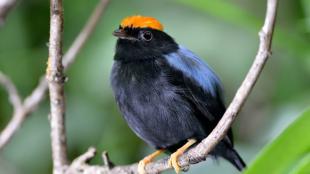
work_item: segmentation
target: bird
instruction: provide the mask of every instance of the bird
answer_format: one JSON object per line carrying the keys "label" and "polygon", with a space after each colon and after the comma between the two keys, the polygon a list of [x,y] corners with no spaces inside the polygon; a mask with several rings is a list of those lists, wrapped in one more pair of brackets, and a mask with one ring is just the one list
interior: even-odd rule
{"label": "bird", "polygon": [[[156,18],[147,16],[133,15],[124,18],[117,29],[113,33],[117,38],[113,63],[110,78],[111,87],[117,104],[122,116],[134,133],[156,151],[140,160],[138,164],[138,173],[142,174],[146,173],[145,167],[163,152],[167,153],[171,156],[168,161],[170,167],[174,168],[175,172],[178,173],[182,170],[178,162],[178,158],[189,149],[195,146],[210,134],[223,115],[226,109],[223,99],[223,88],[219,78],[207,63],[194,53],[185,47],[179,44],[169,35],[164,31],[164,27]],[[216,146],[209,154],[216,159],[221,157],[227,160],[240,171],[241,171],[247,166],[234,147],[232,130],[230,129],[224,138]]]}

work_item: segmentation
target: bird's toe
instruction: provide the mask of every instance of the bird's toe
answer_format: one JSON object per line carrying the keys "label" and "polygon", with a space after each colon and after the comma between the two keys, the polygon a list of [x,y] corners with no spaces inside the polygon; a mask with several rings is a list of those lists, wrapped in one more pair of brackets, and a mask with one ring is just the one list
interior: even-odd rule
{"label": "bird's toe", "polygon": [[138,169],[138,173],[141,174],[146,174],[145,167],[147,163],[145,160],[141,160],[140,162],[139,160]]}
{"label": "bird's toe", "polygon": [[170,158],[168,162],[170,167],[174,168],[174,169],[176,173],[180,173],[181,169],[180,165],[178,163],[178,159],[181,154],[177,152],[173,153],[170,157]]}

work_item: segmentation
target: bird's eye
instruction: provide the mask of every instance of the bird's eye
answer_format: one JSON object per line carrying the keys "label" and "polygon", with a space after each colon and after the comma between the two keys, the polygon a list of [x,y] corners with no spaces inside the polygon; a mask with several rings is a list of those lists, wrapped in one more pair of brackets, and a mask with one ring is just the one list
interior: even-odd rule
{"label": "bird's eye", "polygon": [[141,32],[141,35],[140,36],[142,40],[147,41],[151,41],[153,37],[152,33],[149,31],[145,31]]}

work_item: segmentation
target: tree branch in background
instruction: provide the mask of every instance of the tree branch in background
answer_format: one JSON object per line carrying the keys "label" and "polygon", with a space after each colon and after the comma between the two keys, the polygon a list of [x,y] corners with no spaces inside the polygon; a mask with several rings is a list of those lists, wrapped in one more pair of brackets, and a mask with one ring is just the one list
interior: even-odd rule
{"label": "tree branch in background", "polygon": [[9,12],[14,8],[17,2],[17,0],[0,0],[0,28],[3,25]]}
{"label": "tree branch in background", "polygon": [[[28,97],[24,101],[22,104],[22,108],[20,110],[23,112],[16,112],[15,110],[10,121],[1,133],[0,136],[0,150],[7,144],[16,132],[20,127],[29,114],[31,114],[43,100],[46,92],[48,88],[47,80],[43,76],[38,85]],[[65,70],[75,61],[77,55],[85,44],[88,39],[93,32],[94,29],[98,23],[105,9],[108,4],[109,0],[100,0],[98,4],[82,30],[76,38],[67,52],[63,57],[63,63]]]}
{"label": "tree branch in background", "polygon": [[3,130],[0,135],[0,150],[6,145],[15,133],[20,127],[21,125],[29,114],[30,113],[35,110],[37,106],[43,98],[46,90],[47,88],[47,84],[45,79],[40,81],[40,83],[37,88],[33,91],[31,95],[25,99],[23,103],[22,102],[19,108],[14,107],[14,109],[11,120],[10,121]]}
{"label": "tree branch in background", "polygon": [[18,110],[22,109],[21,108],[22,103],[21,102],[21,98],[15,86],[11,80],[4,74],[0,71],[0,84],[4,87],[8,94],[10,103],[11,103],[15,112]]}
{"label": "tree branch in background", "polygon": [[[259,34],[260,42],[258,52],[252,65],[248,73],[240,87],[236,93],[231,103],[227,109],[224,115],[218,124],[211,133],[211,134],[195,147],[189,150],[188,152],[181,156],[179,162],[180,166],[185,168],[189,166],[190,164],[194,164],[205,160],[209,153],[223,138],[238,114],[250,93],[254,86],[268,58],[271,54],[271,46],[276,16],[277,6],[278,3],[277,0],[267,0],[267,8],[265,20],[264,24]],[[91,148],[83,155],[75,160],[72,164],[67,171],[67,174],[95,173],[116,174],[130,174],[137,173],[137,164],[130,165],[126,166],[120,166],[110,169],[106,166],[91,166],[87,164],[87,161],[93,157],[95,153],[93,148]],[[161,172],[170,168],[167,162],[167,159],[163,159],[156,162],[152,162],[146,166],[146,173],[157,173]],[[77,167],[75,165],[78,160],[79,165]]]}
{"label": "tree branch in background", "polygon": [[5,144],[7,139],[9,139],[11,131],[12,130],[16,129],[17,125],[23,120],[20,120],[20,116],[23,112],[23,108],[20,95],[19,95],[17,90],[15,86],[11,80],[4,74],[1,71],[0,73],[0,85],[4,87],[8,94],[10,103],[12,104],[13,108],[13,114],[12,123],[7,125],[6,129],[1,133],[0,140],[0,147],[4,145]]}
{"label": "tree branch in background", "polygon": [[92,13],[86,24],[83,28],[79,35],[76,38],[71,46],[67,52],[64,56],[63,64],[65,68],[65,69],[71,65],[74,61],[76,57],[76,56],[84,45],[85,43],[93,32],[107,6],[109,2],[109,0],[100,0],[94,11]]}
{"label": "tree branch in background", "polygon": [[49,51],[49,56],[47,66],[46,74],[46,78],[48,81],[50,101],[50,114],[51,136],[52,157],[53,161],[53,174],[61,174],[64,168],[67,163],[67,147],[66,142],[65,119],[65,106],[64,85],[65,79],[63,69],[62,58],[62,50],[63,28],[64,21],[63,16],[63,0],[50,0],[50,28]]}

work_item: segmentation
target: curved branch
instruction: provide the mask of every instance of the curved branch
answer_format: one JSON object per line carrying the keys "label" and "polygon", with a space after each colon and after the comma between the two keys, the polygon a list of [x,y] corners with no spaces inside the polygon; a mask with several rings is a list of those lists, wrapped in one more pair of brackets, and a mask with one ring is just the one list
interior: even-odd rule
{"label": "curved branch", "polygon": [[[271,46],[276,16],[277,6],[278,0],[267,0],[267,9],[266,13],[265,22],[259,34],[260,42],[259,49],[254,61],[249,71],[240,87],[236,93],[232,101],[222,118],[218,124],[211,133],[211,134],[195,147],[191,149],[186,153],[180,157],[179,163],[181,167],[187,167],[191,164],[194,164],[205,160],[209,153],[223,138],[238,114],[250,93],[254,86],[268,58],[271,54]],[[130,165],[126,166],[118,166],[110,169],[106,166],[93,166],[87,165],[85,160],[85,163],[77,169],[72,166],[69,167],[67,174],[72,173],[94,173],[117,174],[130,174],[137,173],[137,164]],[[146,166],[147,173],[157,173],[161,172],[170,168],[167,163],[167,159],[163,159],[156,162],[151,163]],[[87,152],[89,156],[90,152]],[[88,156],[88,160],[90,157]]]}
{"label": "curved branch", "polygon": [[[188,157],[189,161],[196,161],[201,159],[205,159],[208,154],[224,137],[231,126],[237,115],[248,97],[260,75],[263,69],[266,62],[271,54],[271,49],[272,39],[276,17],[277,8],[278,0],[267,0],[267,7],[265,21],[263,26],[259,33],[259,37],[260,41],[259,48],[254,61],[250,69],[243,82],[237,91],[231,103],[220,121],[208,137],[206,138],[199,144],[193,149],[188,152]],[[186,162],[183,163],[186,165]]]}
{"label": "curved branch", "polygon": [[[23,112],[15,113],[12,115],[12,119],[10,121],[0,134],[0,150],[8,143],[27,117],[30,114],[34,111],[43,100],[48,87],[47,81],[45,77],[41,77],[41,79],[38,85],[28,97],[24,100],[22,108]],[[105,9],[108,4],[109,0],[100,0],[84,27],[72,44],[65,55],[63,57],[63,62],[65,70],[69,68],[72,63],[76,60],[77,55],[81,50],[90,36],[93,32],[99,21]]]}

